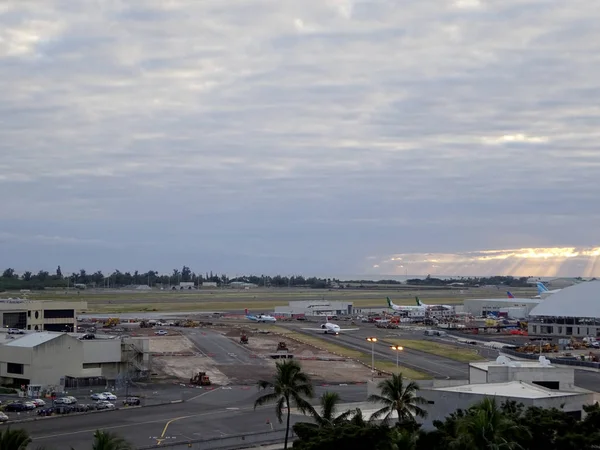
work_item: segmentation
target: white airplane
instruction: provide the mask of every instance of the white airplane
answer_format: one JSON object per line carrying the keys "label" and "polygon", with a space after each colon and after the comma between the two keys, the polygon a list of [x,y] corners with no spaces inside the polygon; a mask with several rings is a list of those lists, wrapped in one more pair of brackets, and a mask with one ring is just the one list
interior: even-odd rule
{"label": "white airplane", "polygon": [[276,318],[272,316],[263,314],[254,315],[250,315],[248,311],[248,309],[245,310],[246,318],[248,319],[259,323],[264,322],[262,323],[271,322],[276,322]]}
{"label": "white airplane", "polygon": [[339,325],[329,322],[328,317],[326,317],[326,322],[319,327],[321,328],[301,328],[304,330],[317,331],[321,331],[325,334],[333,334],[337,335],[341,332],[354,331],[359,330],[359,328],[353,328],[343,329],[339,327]]}
{"label": "white airplane", "polygon": [[389,298],[390,297],[386,297],[387,301],[388,307],[394,310],[395,311],[416,311],[425,313],[426,309],[427,309],[426,306],[419,305],[415,306],[403,306],[394,304]]}
{"label": "white airplane", "polygon": [[417,305],[420,306],[427,308],[438,307],[440,307],[446,310],[450,310],[454,308],[453,307],[449,305],[445,305],[439,304],[430,305],[422,303],[419,297],[415,297]]}
{"label": "white airplane", "polygon": [[548,290],[548,288],[541,282],[537,282],[537,285],[538,295],[532,298],[543,298],[547,297],[547,296],[558,292],[562,290],[563,289]]}

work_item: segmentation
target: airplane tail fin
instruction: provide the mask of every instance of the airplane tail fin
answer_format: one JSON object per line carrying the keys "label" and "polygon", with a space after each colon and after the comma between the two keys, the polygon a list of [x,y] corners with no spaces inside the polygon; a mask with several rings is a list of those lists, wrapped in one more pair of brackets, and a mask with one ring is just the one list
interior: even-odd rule
{"label": "airplane tail fin", "polygon": [[249,312],[247,308],[245,310],[245,315],[248,316],[249,314]]}
{"label": "airplane tail fin", "polygon": [[393,304],[388,296],[387,298],[386,296],[388,307],[392,308]]}
{"label": "airplane tail fin", "polygon": [[509,291],[507,291],[507,294],[508,298],[512,299],[515,298],[513,294]]}
{"label": "airplane tail fin", "polygon": [[424,306],[422,302],[421,301],[418,296],[415,297],[417,305],[420,306]]}
{"label": "airplane tail fin", "polygon": [[541,282],[538,282],[537,284],[538,294],[541,294],[548,291],[548,290],[545,285]]}

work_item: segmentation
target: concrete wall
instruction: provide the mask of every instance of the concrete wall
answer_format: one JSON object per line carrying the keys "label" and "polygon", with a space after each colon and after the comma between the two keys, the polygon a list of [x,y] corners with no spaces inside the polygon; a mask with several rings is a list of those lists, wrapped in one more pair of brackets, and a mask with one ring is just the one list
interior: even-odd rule
{"label": "concrete wall", "polygon": [[33,357],[32,372],[29,378],[31,384],[50,385],[55,385],[59,384],[61,378],[67,375],[77,376],[81,371],[81,363],[83,356],[83,349],[80,341],[66,334],[54,339],[33,348]]}
{"label": "concrete wall", "polygon": [[83,345],[83,364],[96,363],[112,363],[121,361],[121,339],[106,339],[84,340],[81,341]]}
{"label": "concrete wall", "polygon": [[480,384],[487,383],[488,381],[488,373],[484,370],[474,367],[470,367],[469,370],[469,383],[472,384]]}
{"label": "concrete wall", "polygon": [[489,366],[488,370],[487,383],[493,383],[515,381],[522,381],[530,383],[535,382],[559,382],[559,390],[565,390],[574,387],[574,370],[569,368],[555,367],[550,368],[534,367]]}

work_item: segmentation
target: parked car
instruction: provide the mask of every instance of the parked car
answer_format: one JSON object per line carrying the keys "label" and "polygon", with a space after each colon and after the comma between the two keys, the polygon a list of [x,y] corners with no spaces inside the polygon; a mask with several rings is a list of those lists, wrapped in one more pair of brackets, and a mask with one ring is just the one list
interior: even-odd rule
{"label": "parked car", "polygon": [[74,397],[70,396],[65,396],[67,397],[63,397],[55,399],[54,402],[55,405],[68,405],[75,404],[77,401]]}
{"label": "parked car", "polygon": [[9,418],[5,413],[1,412],[0,413],[0,422],[5,422],[9,420]]}
{"label": "parked car", "polygon": [[123,404],[129,406],[136,406],[141,404],[141,402],[139,398],[137,397],[127,397],[124,401],[123,399]]}
{"label": "parked car", "polygon": [[14,412],[21,412],[29,410],[28,406],[23,403],[19,402],[12,402],[14,403],[7,404],[4,409],[5,411]]}
{"label": "parked car", "polygon": [[37,407],[42,407],[46,405],[46,402],[44,400],[40,399],[33,399],[31,402]]}
{"label": "parked car", "polygon": [[115,407],[115,405],[105,400],[101,400],[97,402],[96,403],[96,408],[100,410],[105,409],[114,409]]}
{"label": "parked car", "polygon": [[25,331],[20,329],[14,328],[9,328],[8,330],[8,334],[25,334]]}
{"label": "parked car", "polygon": [[168,332],[165,330],[159,330],[155,332],[155,335],[159,335],[161,336],[168,335]]}
{"label": "parked car", "polygon": [[117,396],[114,394],[110,392],[104,392],[100,395],[103,395],[105,398],[105,400],[112,401],[113,401],[117,400]]}
{"label": "parked car", "polygon": [[90,399],[98,401],[102,401],[107,400],[106,396],[102,393],[95,393],[91,395],[90,394]]}
{"label": "parked car", "polygon": [[36,406],[34,402],[30,401],[24,401],[23,403],[26,407],[28,410],[32,410],[36,408]]}

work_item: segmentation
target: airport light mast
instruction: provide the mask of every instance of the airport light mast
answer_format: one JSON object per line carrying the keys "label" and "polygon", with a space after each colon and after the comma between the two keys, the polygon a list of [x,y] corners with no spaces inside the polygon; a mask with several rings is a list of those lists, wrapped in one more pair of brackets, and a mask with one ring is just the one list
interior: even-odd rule
{"label": "airport light mast", "polygon": [[375,366],[374,365],[374,346],[377,341],[377,338],[375,337],[367,337],[366,340],[371,343],[372,349],[372,366],[371,381],[375,380],[374,379]]}

